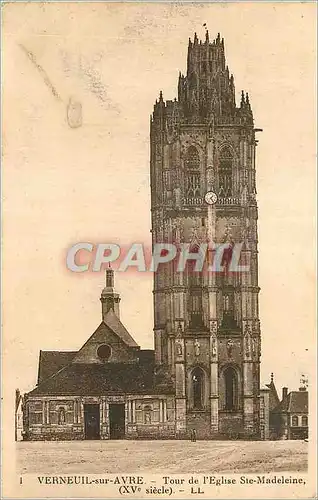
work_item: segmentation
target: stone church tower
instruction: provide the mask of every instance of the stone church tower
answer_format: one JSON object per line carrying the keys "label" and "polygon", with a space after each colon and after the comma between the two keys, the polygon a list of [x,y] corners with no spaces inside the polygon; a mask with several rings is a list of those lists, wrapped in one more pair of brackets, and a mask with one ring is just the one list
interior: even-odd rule
{"label": "stone church tower", "polygon": [[[156,102],[151,120],[151,195],[153,244],[162,242],[175,243],[179,248],[186,243],[193,259],[188,262],[184,272],[177,272],[177,260],[160,266],[154,276],[154,319],[155,351],[157,371],[167,374],[174,382],[176,407],[176,437],[184,437],[190,429],[196,428],[198,437],[257,437],[259,433],[259,402],[260,332],[258,299],[257,208],[255,178],[255,152],[256,144],[252,110],[248,95],[242,92],[240,105],[236,106],[234,80],[226,64],[223,39],[219,35],[211,43],[207,31],[205,42],[199,41],[195,34],[193,42],[189,40],[186,75],[179,74],[178,99],[164,101],[162,94]],[[196,260],[202,254],[201,244],[208,244],[207,257],[202,271],[194,271]],[[241,248],[239,264],[246,270],[231,269],[231,263],[235,258],[237,248]],[[220,263],[213,271],[206,269],[221,256]]]}

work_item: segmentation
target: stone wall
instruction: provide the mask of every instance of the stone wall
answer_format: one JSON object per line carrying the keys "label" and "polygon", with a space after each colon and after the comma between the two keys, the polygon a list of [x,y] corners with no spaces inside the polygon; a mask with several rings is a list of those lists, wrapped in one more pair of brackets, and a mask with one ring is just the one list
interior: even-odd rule
{"label": "stone wall", "polygon": [[210,416],[210,412],[206,411],[202,412],[197,411],[195,412],[187,412],[187,431],[189,439],[190,437],[190,433],[192,429],[195,429],[197,439],[211,439]]}
{"label": "stone wall", "polygon": [[123,396],[68,397],[43,397],[31,398],[26,402],[24,419],[25,427],[24,440],[85,440],[85,429],[84,404],[91,404],[99,405],[99,436],[101,440],[110,439],[110,427],[109,404],[125,404],[125,426],[123,438],[132,439],[137,438],[158,439],[173,438],[175,434],[175,402],[174,397],[164,396]]}
{"label": "stone wall", "polygon": [[238,439],[244,437],[243,417],[242,412],[219,412],[219,436],[228,439]]}

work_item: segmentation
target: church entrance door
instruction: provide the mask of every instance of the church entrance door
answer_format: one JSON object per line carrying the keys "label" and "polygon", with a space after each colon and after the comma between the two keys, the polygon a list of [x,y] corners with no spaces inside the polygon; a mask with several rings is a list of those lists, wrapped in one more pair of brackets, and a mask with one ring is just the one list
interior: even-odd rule
{"label": "church entrance door", "polygon": [[125,404],[110,404],[109,407],[110,434],[110,439],[123,439],[125,436]]}
{"label": "church entrance door", "polygon": [[100,439],[100,404],[84,404],[84,411],[85,433],[85,439],[89,440],[93,440]]}

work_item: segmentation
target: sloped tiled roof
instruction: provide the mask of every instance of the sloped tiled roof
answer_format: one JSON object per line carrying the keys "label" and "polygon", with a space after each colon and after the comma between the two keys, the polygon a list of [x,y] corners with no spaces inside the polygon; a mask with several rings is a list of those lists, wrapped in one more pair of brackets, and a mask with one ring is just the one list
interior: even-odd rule
{"label": "sloped tiled roof", "polygon": [[155,363],[155,354],[154,350],[146,349],[141,349],[138,353],[139,362],[146,365],[150,363],[153,364]]}
{"label": "sloped tiled roof", "polygon": [[[71,363],[49,378],[43,381],[41,384],[28,394],[28,396],[55,395],[74,395],[83,396],[88,395],[127,394],[156,394],[158,391],[154,382],[154,375],[153,364],[143,365],[138,363],[134,364],[117,363],[95,364]],[[172,386],[167,386],[163,392],[172,393]]]}
{"label": "sloped tiled roof", "polygon": [[291,391],[277,406],[273,411],[275,413],[280,413],[284,412],[291,413],[308,413],[308,391]]}
{"label": "sloped tiled roof", "polygon": [[[40,351],[37,387],[29,393],[30,396],[51,395],[94,395],[132,393],[157,393],[159,384],[161,391],[169,393],[172,391],[172,381],[154,374],[154,350],[141,350],[114,312],[109,311],[100,325],[79,351]],[[76,362],[78,354],[91,342],[102,339],[107,333],[106,327],[111,331],[129,348],[135,350],[136,354],[135,363],[116,362],[103,364],[89,361]]]}
{"label": "sloped tiled roof", "polygon": [[138,345],[121,322],[120,320],[111,309],[105,316],[103,320],[99,326],[95,331],[82,346],[77,353],[80,353],[81,350],[90,343],[97,340],[103,333],[103,326],[107,326],[127,347],[139,349]]}
{"label": "sloped tiled roof", "polygon": [[39,357],[38,378],[37,384],[39,384],[52,375],[71,362],[75,355],[77,351],[42,351],[41,349]]}
{"label": "sloped tiled roof", "polygon": [[107,314],[105,315],[104,319],[104,323],[117,335],[118,335],[125,344],[130,347],[134,347],[138,348],[139,346],[138,345],[117,316],[116,315],[113,310],[109,310]]}
{"label": "sloped tiled roof", "polygon": [[271,411],[275,409],[273,408],[276,408],[280,401],[277,392],[276,387],[273,380],[270,380],[272,381],[268,384],[265,384],[269,389],[270,390],[269,395],[269,410]]}

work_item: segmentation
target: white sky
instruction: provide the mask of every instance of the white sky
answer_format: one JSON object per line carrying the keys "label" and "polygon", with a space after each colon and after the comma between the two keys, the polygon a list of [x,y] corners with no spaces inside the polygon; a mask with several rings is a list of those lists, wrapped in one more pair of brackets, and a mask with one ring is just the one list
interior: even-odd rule
{"label": "white sky", "polygon": [[[279,391],[282,384],[297,390],[301,372],[312,372],[315,356],[315,278],[314,255],[316,170],[315,165],[315,5],[306,3],[203,4],[182,6],[158,4],[28,4],[4,5],[4,69],[3,196],[4,239],[3,266],[5,381],[8,389],[30,390],[36,382],[39,349],[79,349],[101,321],[100,293],[104,283],[103,273],[71,274],[65,268],[65,252],[70,245],[79,241],[104,242],[120,241],[126,245],[136,241],[150,245],[149,130],[149,116],[161,88],[165,99],[173,99],[177,94],[178,71],[185,71],[188,39],[195,31],[204,38],[203,22],[207,24],[212,39],[220,32],[224,38],[228,66],[234,75],[238,102],[241,88],[249,92],[256,126],[263,128],[257,151],[257,173],[259,216],[259,255],[260,313],[262,333],[262,381],[268,383],[273,370]],[[117,288],[121,295],[121,319],[142,348],[153,348],[152,275],[122,273],[117,279]],[[71,95],[83,105],[83,126],[73,130],[66,123],[66,105]],[[59,101],[44,82],[43,77],[20,46],[32,52],[60,96]]]}

